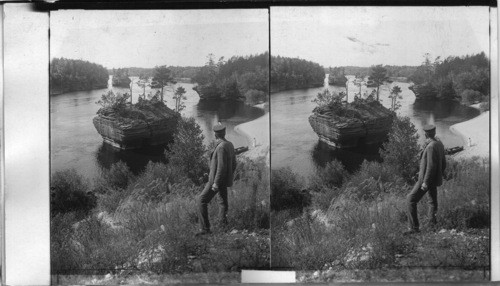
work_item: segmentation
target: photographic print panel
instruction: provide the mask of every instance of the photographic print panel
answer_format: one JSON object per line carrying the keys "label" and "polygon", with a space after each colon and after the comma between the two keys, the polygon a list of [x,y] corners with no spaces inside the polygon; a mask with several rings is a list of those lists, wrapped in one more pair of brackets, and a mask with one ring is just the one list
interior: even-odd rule
{"label": "photographic print panel", "polygon": [[298,282],[319,281],[408,281],[489,280],[490,262],[490,114],[490,60],[489,7],[271,7],[271,183],[272,267],[296,270]]}
{"label": "photographic print panel", "polygon": [[89,279],[109,283],[130,279],[131,283],[180,281],[185,282],[238,282],[240,269],[269,269],[269,157],[268,82],[269,60],[268,9],[229,10],[173,10],[81,11],[63,10],[50,12],[51,205],[51,264],[53,280],[59,283],[87,283]]}

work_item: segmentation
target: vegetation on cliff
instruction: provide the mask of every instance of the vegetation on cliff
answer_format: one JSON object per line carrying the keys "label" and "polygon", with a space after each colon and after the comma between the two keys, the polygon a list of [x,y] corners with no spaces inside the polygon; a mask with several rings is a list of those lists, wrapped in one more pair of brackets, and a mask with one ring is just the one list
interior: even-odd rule
{"label": "vegetation on cliff", "polygon": [[197,84],[194,89],[200,95],[200,99],[217,100],[243,100],[249,104],[253,104],[266,101],[268,95],[269,53],[262,54],[243,57],[234,56],[227,60],[222,57],[216,63],[212,54],[209,55],[206,65],[202,67],[193,79]]}
{"label": "vegetation on cliff", "polygon": [[[364,162],[355,172],[347,173],[342,163],[334,160],[323,167],[319,167],[316,174],[305,180],[287,169],[272,170],[271,197],[284,201],[273,201],[272,212],[272,267],[283,267],[306,271],[298,278],[302,281],[343,281],[351,279],[374,281],[385,279],[400,281],[413,281],[423,279],[488,279],[489,259],[489,160],[473,159],[459,161],[447,156],[447,179],[439,189],[438,225],[435,230],[424,228],[421,233],[414,236],[405,236],[401,233],[407,229],[406,196],[413,186],[417,167],[416,159],[419,150],[418,137],[415,127],[408,118],[397,117],[394,121],[388,140],[383,148],[382,162]],[[426,204],[419,204],[419,217],[425,218]],[[432,267],[433,274],[426,272],[425,267]]]}
{"label": "vegetation on cliff", "polygon": [[425,60],[410,78],[415,85],[409,88],[416,94],[418,100],[448,100],[457,99],[467,105],[483,101],[487,101],[490,94],[490,74],[489,61],[484,52],[474,55],[469,55],[461,57],[451,56],[443,60],[439,56],[432,63],[429,54],[425,54]]}
{"label": "vegetation on cliff", "polygon": [[130,149],[141,148],[149,146],[166,144],[173,139],[173,133],[176,131],[179,114],[166,106],[160,99],[160,93],[159,91],[148,99],[140,97],[137,103],[133,104],[128,102],[129,94],[114,94],[113,91],[109,91],[96,103],[102,106],[97,112],[97,116],[92,120],[95,127],[104,140],[114,146],[124,149]]}
{"label": "vegetation on cliff", "polygon": [[271,91],[274,92],[285,90],[297,89],[323,86],[325,75],[324,68],[317,63],[297,58],[293,58],[277,56],[272,56],[271,61]]}
{"label": "vegetation on cliff", "polygon": [[[244,268],[269,268],[269,171],[264,160],[238,159],[234,185],[228,193],[229,209],[229,230],[223,232],[215,222],[212,236],[194,237],[199,228],[196,198],[205,183],[208,164],[209,148],[203,144],[203,137],[200,127],[191,119],[181,118],[182,122],[166,154],[167,163],[149,163],[142,173],[135,176],[123,162],[116,163],[109,169],[102,169],[101,176],[92,183],[86,181],[75,171],[56,172],[51,178],[52,206],[69,205],[79,205],[78,209],[51,208],[51,270],[53,274],[67,274],[91,271],[95,274],[106,274],[117,279],[128,279],[131,275],[152,274],[189,274],[213,272],[234,272]],[[218,206],[215,202],[209,205],[210,218],[217,217]]]}
{"label": "vegetation on cliff", "polygon": [[317,98],[312,102],[316,102],[318,106],[314,108],[313,113],[309,118],[309,123],[322,141],[339,148],[346,148],[355,147],[364,144],[372,144],[381,143],[385,140],[394,116],[392,112],[371,96],[366,99],[356,96],[353,101],[348,103],[343,100],[346,95],[345,93],[331,93],[327,88],[324,92],[318,93]]}
{"label": "vegetation on cliff", "polygon": [[74,91],[89,90],[107,88],[109,78],[107,70],[101,65],[87,61],[62,58],[53,58],[50,64],[49,82],[50,88],[50,94],[59,94]]}

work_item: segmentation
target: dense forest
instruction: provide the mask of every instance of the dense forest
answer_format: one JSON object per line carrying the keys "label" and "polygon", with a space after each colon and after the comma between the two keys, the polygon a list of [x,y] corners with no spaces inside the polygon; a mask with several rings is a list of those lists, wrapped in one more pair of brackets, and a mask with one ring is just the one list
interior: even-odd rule
{"label": "dense forest", "polygon": [[423,63],[417,69],[410,79],[415,85],[411,87],[418,99],[429,100],[439,99],[444,100],[458,99],[465,104],[470,104],[485,101],[490,94],[490,76],[489,61],[484,52],[478,54],[459,57],[455,56],[451,56],[443,60],[439,56],[432,63],[428,53]]}
{"label": "dense forest", "polygon": [[[185,66],[187,67],[175,66],[169,66],[167,67],[171,72],[173,77],[177,79],[191,79],[197,74],[201,67]],[[125,68],[128,72],[129,76],[135,77],[139,77],[141,74],[148,77],[154,77],[154,68],[145,68],[133,67],[129,67]],[[112,76],[115,69],[111,69],[107,71]]]}
{"label": "dense forest", "polygon": [[[401,66],[385,65],[383,66],[387,71],[387,76],[394,78],[401,77],[408,78],[413,75],[413,73],[417,70],[418,66]],[[325,68],[325,72],[328,73],[332,70],[334,71],[339,70],[343,70],[345,75],[356,75],[365,77],[370,75],[371,67],[346,66],[342,66],[344,67]]]}
{"label": "dense forest", "polygon": [[101,65],[81,60],[77,60],[62,58],[53,58],[50,64],[50,73],[49,78],[50,90],[50,94],[59,94],[67,92],[76,91],[97,89],[106,88],[108,83],[109,76],[107,70]]}
{"label": "dense forest", "polygon": [[317,63],[301,59],[284,57],[279,56],[275,57],[271,57],[271,91],[274,92],[285,90],[305,88],[316,87],[323,86],[324,82],[325,72],[322,66]]}
{"label": "dense forest", "polygon": [[243,100],[249,104],[253,104],[266,101],[268,93],[269,73],[269,52],[257,55],[245,56],[234,56],[227,60],[222,57],[216,62],[212,54],[208,55],[208,60],[205,66],[201,67],[192,80],[198,84],[193,88],[200,95],[200,99],[231,100]]}

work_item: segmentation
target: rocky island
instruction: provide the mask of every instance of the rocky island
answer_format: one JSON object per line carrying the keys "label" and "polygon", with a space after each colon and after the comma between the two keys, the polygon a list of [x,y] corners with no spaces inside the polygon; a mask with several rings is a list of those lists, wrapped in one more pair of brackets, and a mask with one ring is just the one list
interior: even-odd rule
{"label": "rocky island", "polygon": [[124,69],[120,68],[116,70],[114,68],[113,70],[112,85],[115,87],[123,87],[128,88],[130,87],[131,79],[129,78],[129,74],[128,69]]}
{"label": "rocky island", "polygon": [[431,84],[427,83],[422,83],[424,84],[415,84],[408,87],[408,89],[412,91],[415,95],[417,101],[422,100],[431,100],[440,99],[438,95],[438,92],[436,88]]}
{"label": "rocky island", "polygon": [[335,67],[333,68],[329,68],[328,73],[329,71],[328,77],[328,81],[329,85],[340,86],[345,86],[347,81],[348,81],[347,77],[345,75],[345,68],[341,67]]}
{"label": "rocky island", "polygon": [[[164,103],[154,98],[150,100],[142,99],[137,104],[126,103],[127,95],[121,97],[112,104],[104,104],[102,108],[98,110],[97,116],[93,118],[93,124],[106,143],[121,149],[137,149],[151,146],[167,144],[173,140],[173,134],[175,133],[180,115],[176,112],[167,107]],[[119,97],[120,95],[114,96]]]}
{"label": "rocky island", "polygon": [[[199,84],[193,87],[193,88],[198,94],[200,98],[200,100],[221,100],[232,99],[225,96],[223,96],[221,90],[215,85],[211,84],[201,85]],[[242,98],[238,96],[236,99]]]}
{"label": "rocky island", "polygon": [[349,103],[343,102],[339,100],[334,103],[324,104],[317,107],[313,110],[313,114],[309,118],[309,122],[314,131],[318,134],[320,140],[331,146],[338,148],[350,148],[365,145],[382,143],[386,140],[392,124],[394,113],[375,100],[371,99],[362,99],[356,98],[353,102]]}

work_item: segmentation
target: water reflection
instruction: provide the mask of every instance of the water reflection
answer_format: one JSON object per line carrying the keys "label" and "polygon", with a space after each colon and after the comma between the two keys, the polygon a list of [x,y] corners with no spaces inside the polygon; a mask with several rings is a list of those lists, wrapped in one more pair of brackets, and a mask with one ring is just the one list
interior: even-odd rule
{"label": "water reflection", "polygon": [[439,101],[435,102],[427,101],[414,101],[413,107],[414,115],[422,117],[426,115],[432,116],[436,119],[445,119],[450,117],[458,119],[461,118],[469,118],[474,117],[479,115],[480,111],[472,108],[468,107],[462,105],[457,102],[449,101]]}
{"label": "water reflection", "polygon": [[203,100],[199,101],[196,107],[199,114],[204,114],[217,115],[218,119],[225,120],[234,119],[234,117],[243,118],[251,119],[255,119],[261,116],[265,113],[262,109],[257,108],[246,105],[242,102],[236,101],[211,101]]}
{"label": "water reflection", "polygon": [[109,169],[111,165],[123,160],[130,169],[136,175],[142,172],[145,168],[149,161],[156,162],[167,162],[166,158],[164,155],[166,145],[158,146],[154,146],[147,148],[131,150],[122,150],[103,142],[95,153],[95,158],[100,168]]}
{"label": "water reflection", "polygon": [[356,171],[360,166],[364,160],[371,161],[382,161],[378,151],[382,144],[375,145],[377,144],[355,147],[356,148],[341,149],[337,149],[333,148],[324,142],[319,140],[318,140],[314,147],[312,151],[312,157],[314,161],[317,166],[324,167],[327,163],[332,161],[335,159],[339,161],[343,164],[347,171],[351,173]]}
{"label": "water reflection", "polygon": [[[95,104],[108,89],[100,89],[100,90],[74,92],[50,97],[51,127],[51,172],[56,172],[61,170],[73,168],[86,177],[91,179],[99,175],[100,168],[108,169],[114,163],[124,161],[135,174],[142,171],[149,161],[162,162],[166,160],[163,153],[165,146],[154,147],[138,150],[121,150],[105,143],[92,124],[92,120],[100,106]],[[214,140],[213,126],[220,121],[227,127],[226,136],[236,147],[247,146],[251,143],[247,137],[235,131],[234,127],[240,124],[258,118],[266,113],[261,109],[245,105],[241,102],[235,102],[199,101],[199,96],[192,90],[193,84],[185,83],[180,83],[175,86],[183,86],[187,92],[185,102],[186,108],[181,112],[184,117],[193,117],[200,127],[205,139],[203,143],[207,144]],[[165,92],[165,99],[169,107],[175,106],[172,92]],[[133,100],[136,103],[138,95],[143,91],[134,85]],[[113,88],[114,92],[130,92],[125,88]]]}
{"label": "water reflection", "polygon": [[[313,132],[308,119],[316,105],[312,101],[323,88],[309,88],[311,89],[291,90],[271,94],[271,146],[272,168],[290,167],[297,174],[307,178],[317,166],[323,166],[334,158],[342,162],[349,171],[356,170],[365,159],[371,161],[381,159],[377,152],[379,146],[374,146],[345,150],[335,150],[319,140],[317,134]],[[397,113],[402,116],[408,116],[418,132],[420,145],[425,139],[422,129],[424,125],[431,123],[436,125],[437,135],[446,147],[463,146],[465,143],[461,137],[451,132],[449,126],[474,118],[480,113],[476,109],[460,105],[458,102],[415,102],[415,94],[409,89],[410,83],[400,82],[394,82],[389,85],[385,85],[380,88],[380,101],[385,106],[390,108],[389,90],[395,85],[401,86],[402,92],[401,107]],[[353,100],[353,94],[360,90],[350,82],[349,89],[349,100]],[[339,86],[327,86],[330,91],[338,92],[345,91],[345,87]],[[370,93],[373,88],[364,87],[362,92]]]}

